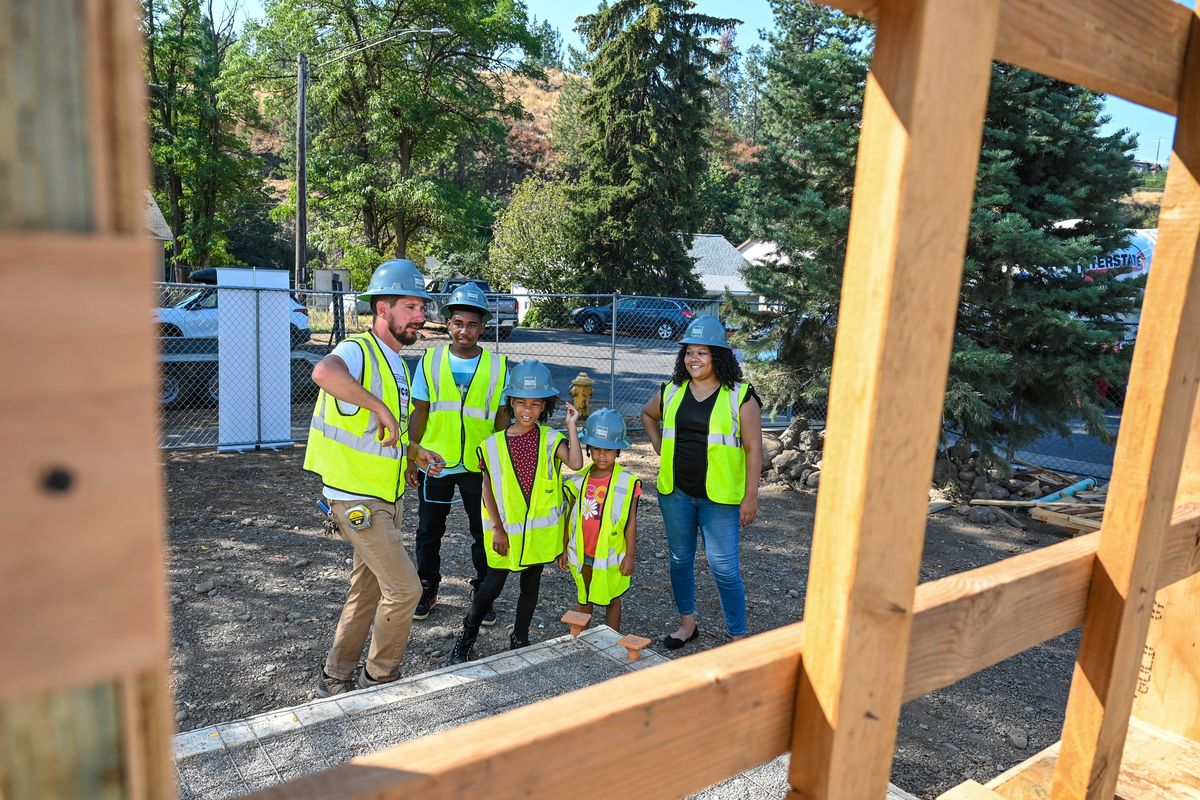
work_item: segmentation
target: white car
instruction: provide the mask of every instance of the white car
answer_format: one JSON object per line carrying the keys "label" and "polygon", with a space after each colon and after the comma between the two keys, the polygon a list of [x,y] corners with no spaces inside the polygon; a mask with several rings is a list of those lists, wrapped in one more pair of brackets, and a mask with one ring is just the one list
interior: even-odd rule
{"label": "white car", "polygon": [[[160,337],[206,338],[217,336],[218,324],[218,293],[216,288],[205,287],[171,306],[157,308],[155,312]],[[290,298],[291,307],[290,318],[291,347],[306,343],[310,340],[308,309],[302,304]]]}

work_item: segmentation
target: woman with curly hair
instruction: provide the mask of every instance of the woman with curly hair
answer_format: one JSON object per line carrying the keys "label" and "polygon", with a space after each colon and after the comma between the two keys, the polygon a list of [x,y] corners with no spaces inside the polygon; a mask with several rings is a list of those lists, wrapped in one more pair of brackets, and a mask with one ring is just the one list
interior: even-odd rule
{"label": "woman with curly hair", "polygon": [[682,621],[677,629],[662,639],[665,649],[676,650],[700,636],[695,617],[695,558],[698,535],[703,536],[706,554],[717,588],[728,633],[735,640],[746,634],[746,603],[738,556],[740,528],[753,522],[757,514],[759,478],[762,458],[761,403],[750,384],[742,382],[742,370],[728,344],[725,329],[715,317],[703,316],[692,322],[682,339],[672,379],[648,400],[642,411],[643,426],[661,460],[657,488],[670,554],[670,576],[675,604]]}

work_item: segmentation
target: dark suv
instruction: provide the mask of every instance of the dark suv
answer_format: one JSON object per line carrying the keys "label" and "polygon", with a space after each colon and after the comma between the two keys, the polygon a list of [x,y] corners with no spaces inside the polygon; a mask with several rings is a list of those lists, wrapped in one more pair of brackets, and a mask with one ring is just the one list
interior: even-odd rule
{"label": "dark suv", "polygon": [[[642,298],[632,297],[619,299],[616,304],[616,330],[635,336],[656,338],[663,340],[672,340],[678,337],[695,317],[695,312],[683,301],[660,298]],[[577,308],[571,312],[572,323],[582,329],[585,333],[600,334],[612,328],[613,304]]]}

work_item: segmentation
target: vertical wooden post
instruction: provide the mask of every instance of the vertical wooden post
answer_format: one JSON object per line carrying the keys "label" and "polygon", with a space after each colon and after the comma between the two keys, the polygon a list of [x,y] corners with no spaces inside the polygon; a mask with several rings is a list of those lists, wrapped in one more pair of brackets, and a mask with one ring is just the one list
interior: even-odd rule
{"label": "vertical wooden post", "polygon": [[6,522],[0,530],[0,686],[0,794],[9,800],[32,798],[170,798],[175,792],[167,663],[169,648],[163,567],[161,474],[157,446],[157,351],[151,323],[156,244],[145,231],[143,196],[149,181],[138,5],[130,0],[41,0],[35,3],[0,2],[0,280],[7,289],[0,321],[0,360],[15,367],[15,377],[0,388],[0,483],[7,487]]}
{"label": "vertical wooden post", "polygon": [[1096,557],[1084,627],[1071,688],[1052,794],[1053,798],[1111,798],[1115,791],[1128,724],[1143,658],[1164,537],[1173,511],[1200,371],[1200,74],[1200,31],[1194,16],[1187,59],[1184,68],[1175,141],[1160,218],[1160,238],[1146,292],[1101,538]]}
{"label": "vertical wooden post", "polygon": [[874,58],[867,85],[831,389],[831,403],[806,606],[806,637],[789,776],[793,798],[880,798],[886,793],[901,698],[913,600],[927,515],[927,492],[936,450],[999,11],[999,0],[898,0],[880,5]]}

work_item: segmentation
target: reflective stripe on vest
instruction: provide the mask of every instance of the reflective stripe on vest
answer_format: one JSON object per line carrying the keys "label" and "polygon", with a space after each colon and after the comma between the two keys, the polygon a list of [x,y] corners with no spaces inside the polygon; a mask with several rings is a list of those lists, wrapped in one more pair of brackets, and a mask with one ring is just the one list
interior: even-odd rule
{"label": "reflective stripe on vest", "polygon": [[[718,395],[709,418],[709,430],[706,438],[708,463],[705,478],[706,493],[711,501],[724,504],[739,504],[745,496],[746,456],[740,434],[740,409],[749,389],[748,383],[735,383],[732,389],[719,385]],[[663,390],[663,428],[660,469],[657,484],[659,494],[669,494],[675,489],[674,470],[675,446],[677,437],[675,417],[684,399],[683,391],[690,391],[690,381],[685,381],[682,386],[669,382]]]}
{"label": "reflective stripe on vest", "polygon": [[386,447],[377,439],[378,425],[377,415],[360,406],[354,413],[344,413],[338,400],[323,390],[319,392],[311,423],[304,467],[321,475],[325,485],[343,491],[393,502],[403,493],[404,456],[407,446],[407,394],[410,376],[406,365],[402,362],[404,385],[403,391],[378,342],[370,332],[349,337],[363,350],[364,358],[361,384],[375,397],[384,402],[400,424],[398,444]]}
{"label": "reflective stripe on vest", "polygon": [[515,473],[504,438],[506,434],[502,431],[487,438],[481,446],[488,473],[489,484],[509,540],[509,554],[502,556],[491,547],[492,525],[485,504],[482,513],[484,525],[485,547],[489,566],[517,571],[529,566],[550,562],[562,552],[562,526],[563,516],[562,485],[555,452],[563,440],[562,434],[540,425],[539,434],[538,467],[528,502]]}
{"label": "reflective stripe on vest", "polygon": [[[456,383],[451,387],[445,385],[447,374],[451,375],[449,348],[442,346],[426,352],[421,364],[430,398],[429,413],[421,445],[443,456],[448,466],[464,466],[468,471],[479,472],[478,464],[469,457],[484,440],[494,432],[494,424],[499,408],[499,393],[503,383],[505,364],[503,356],[483,350],[464,397]],[[486,392],[478,381],[481,369],[487,375]]]}

